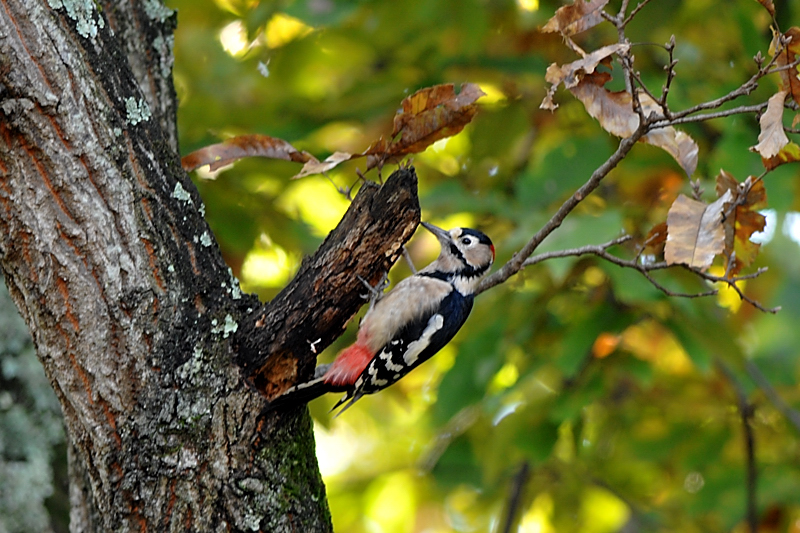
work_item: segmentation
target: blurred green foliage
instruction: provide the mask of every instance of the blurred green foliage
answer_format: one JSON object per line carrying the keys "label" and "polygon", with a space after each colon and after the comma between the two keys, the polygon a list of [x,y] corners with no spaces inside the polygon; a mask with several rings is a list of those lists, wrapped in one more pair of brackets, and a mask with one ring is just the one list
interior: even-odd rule
{"label": "blurred green foliage", "polygon": [[[697,531],[745,531],[746,453],[735,389],[741,387],[754,407],[758,510],[769,531],[800,531],[800,452],[796,431],[746,373],[744,361],[755,363],[788,405],[800,409],[800,303],[798,166],[786,165],[766,176],[773,234],[754,267],[769,266],[769,272],[746,283],[747,294],[768,306],[783,306],[779,315],[761,313],[727,293],[715,299],[668,298],[638,273],[595,259],[566,258],[541,263],[480,297],[467,325],[448,348],[392,389],[364,400],[335,421],[326,412],[336,398],[321,399],[310,406],[317,421],[317,447],[337,532],[496,531],[505,520],[512,478],[526,462],[532,473],[521,492],[520,532]],[[282,0],[171,0],[180,16],[175,45],[181,150],[184,154],[235,134],[262,133],[282,138],[322,159],[338,149],[357,153],[391,129],[391,119],[405,95],[436,83],[478,82],[488,94],[476,119],[465,131],[415,157],[424,218],[442,226],[473,225],[489,233],[497,244],[499,265],[509,259],[617,146],[569,93],[557,93],[558,112],[540,111],[546,65],[576,59],[558,37],[536,31],[561,5],[556,1],[466,0]],[[223,253],[246,289],[269,300],[336,223],[348,204],[336,188],[355,184],[358,161],[340,166],[329,175],[290,181],[299,164],[249,159],[214,175],[194,175]],[[676,110],[717,98],[743,83],[754,71],[753,54],[768,55],[770,15],[755,1],[653,0],[639,14],[627,30],[642,78],[659,95],[668,56],[660,45],[675,34],[679,63],[668,101]],[[640,239],[665,216],[677,193],[690,193],[689,182],[668,154],[641,144],[543,245],[540,251],[603,243],[627,232]],[[757,143],[758,123],[751,114],[681,127],[700,144],[700,163],[695,176],[710,193],[720,167],[741,179],[762,173],[760,158],[747,149]],[[701,292],[709,288],[683,271],[657,273],[658,282],[679,292]],[[607,23],[575,37],[586,51],[616,41],[616,31]],[[434,241],[421,236],[409,246],[415,261],[423,265],[437,254]],[[781,29],[800,23],[796,4],[776,1]],[[767,79],[756,92],[734,105],[767,101],[778,80]],[[354,336],[350,330],[322,359],[329,359]],[[631,245],[612,250],[628,259],[637,253]],[[736,386],[718,370],[721,363],[733,370]],[[396,281],[409,273],[400,264],[391,274]],[[622,87],[618,70],[611,86]]]}

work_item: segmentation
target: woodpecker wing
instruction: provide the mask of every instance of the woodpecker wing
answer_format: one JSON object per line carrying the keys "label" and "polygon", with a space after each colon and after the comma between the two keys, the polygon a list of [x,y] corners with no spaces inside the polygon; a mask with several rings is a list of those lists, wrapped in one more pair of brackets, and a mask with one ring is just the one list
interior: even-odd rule
{"label": "woodpecker wing", "polygon": [[334,409],[347,402],[339,414],[348,408],[364,394],[370,394],[386,388],[400,379],[409,372],[430,358],[449,342],[465,322],[471,310],[474,298],[471,294],[466,296],[450,287],[449,292],[436,307],[416,316],[404,324],[377,353],[357,379],[352,390],[335,405]]}

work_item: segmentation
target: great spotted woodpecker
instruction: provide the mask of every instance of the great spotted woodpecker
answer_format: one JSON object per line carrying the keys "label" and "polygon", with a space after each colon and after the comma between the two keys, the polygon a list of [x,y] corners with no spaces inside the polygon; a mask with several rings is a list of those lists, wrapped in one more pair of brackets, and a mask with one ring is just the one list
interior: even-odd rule
{"label": "great spotted woodpecker", "polygon": [[341,352],[331,364],[318,366],[313,379],[290,388],[282,395],[272,401],[268,409],[307,402],[329,392],[346,392],[332,410],[344,405],[339,415],[365,394],[371,394],[388,387],[435,354],[451,340],[467,319],[473,304],[475,289],[494,261],[495,249],[489,237],[475,229],[457,228],[447,231],[422,221],[423,226],[437,237],[441,245],[441,253],[435,261],[412,276],[400,281],[396,287],[374,303],[361,322],[355,343]]}

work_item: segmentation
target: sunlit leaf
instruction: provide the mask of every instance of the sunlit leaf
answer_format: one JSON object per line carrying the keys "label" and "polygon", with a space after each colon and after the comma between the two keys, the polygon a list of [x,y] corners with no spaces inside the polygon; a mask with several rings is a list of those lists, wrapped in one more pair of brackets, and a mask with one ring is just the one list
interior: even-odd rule
{"label": "sunlit leaf", "polygon": [[403,100],[402,110],[395,115],[391,141],[382,138],[368,148],[364,155],[368,155],[368,169],[381,166],[385,161],[422,151],[438,140],[457,134],[470,122],[477,112],[476,101],[485,94],[477,84],[466,83],[461,86],[461,91],[456,95],[453,84],[442,84],[420,90]]}
{"label": "sunlit leaf", "polygon": [[759,143],[751,148],[760,154],[763,158],[768,159],[774,157],[790,142],[783,129],[783,116],[784,102],[788,93],[785,91],[780,91],[769,98],[767,109],[760,117],[759,122],[761,130],[758,137]]}
{"label": "sunlit leaf", "polygon": [[182,158],[181,162],[185,171],[190,172],[204,165],[209,165],[212,172],[224,166],[246,157],[261,157],[298,162],[306,162],[314,158],[308,153],[299,151],[286,141],[271,136],[254,134],[234,137],[223,142],[205,147],[189,154]]}
{"label": "sunlit leaf", "polygon": [[[627,91],[610,91],[603,86],[611,78],[607,73],[586,75],[575,87],[569,89],[584,105],[588,113],[597,120],[606,131],[623,138],[631,136],[639,126],[640,118],[633,108],[633,96]],[[690,136],[670,126],[654,130],[642,137],[641,141],[664,149],[677,161],[690,177],[697,167],[698,153],[698,146]],[[644,115],[658,114],[662,112],[660,105],[645,93],[639,93],[639,99]]]}
{"label": "sunlit leaf", "polygon": [[685,264],[692,267],[704,269],[710,266],[715,256],[724,250],[725,231],[723,225],[723,208],[726,202],[730,201],[732,196],[729,190],[710,205],[689,198],[684,195],[678,197],[669,210],[667,223],[668,227],[668,234],[665,249],[665,258],[668,264]]}
{"label": "sunlit leaf", "polygon": [[793,142],[790,142],[782,148],[777,154],[769,158],[762,158],[762,163],[767,170],[772,170],[777,167],[784,164],[800,161],[800,145]]}
{"label": "sunlit leaf", "polygon": [[609,0],[593,0],[589,1],[575,0],[574,4],[562,7],[557,10],[555,14],[542,28],[542,32],[559,32],[566,36],[573,35],[582,32],[595,26],[604,20],[601,14],[603,9]]}
{"label": "sunlit leaf", "polygon": [[728,172],[721,170],[716,179],[716,191],[719,196],[730,193],[731,197],[731,204],[736,209],[726,209],[727,218],[725,225],[725,255],[733,258],[733,263],[726,268],[732,275],[736,275],[744,268],[752,264],[760,250],[760,244],[755,243],[750,240],[753,234],[764,230],[766,223],[766,218],[757,211],[767,206],[766,191],[762,180],[756,180],[751,175],[744,182],[740,183]]}
{"label": "sunlit leaf", "polygon": [[604,332],[597,336],[592,347],[592,354],[595,358],[602,359],[612,354],[617,348],[620,342],[621,338],[618,334],[608,332]]}

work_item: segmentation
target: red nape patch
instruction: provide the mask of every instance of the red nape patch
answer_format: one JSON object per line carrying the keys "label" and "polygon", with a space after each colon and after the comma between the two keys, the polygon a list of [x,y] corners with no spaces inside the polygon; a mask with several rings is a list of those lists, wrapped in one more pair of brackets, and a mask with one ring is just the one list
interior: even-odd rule
{"label": "red nape patch", "polygon": [[495,248],[493,244],[491,244],[489,245],[492,253],[492,261],[494,261],[495,257]]}
{"label": "red nape patch", "polygon": [[334,385],[353,385],[357,379],[369,363],[373,356],[372,352],[365,346],[357,342],[344,350],[339,354],[326,374],[325,382]]}

